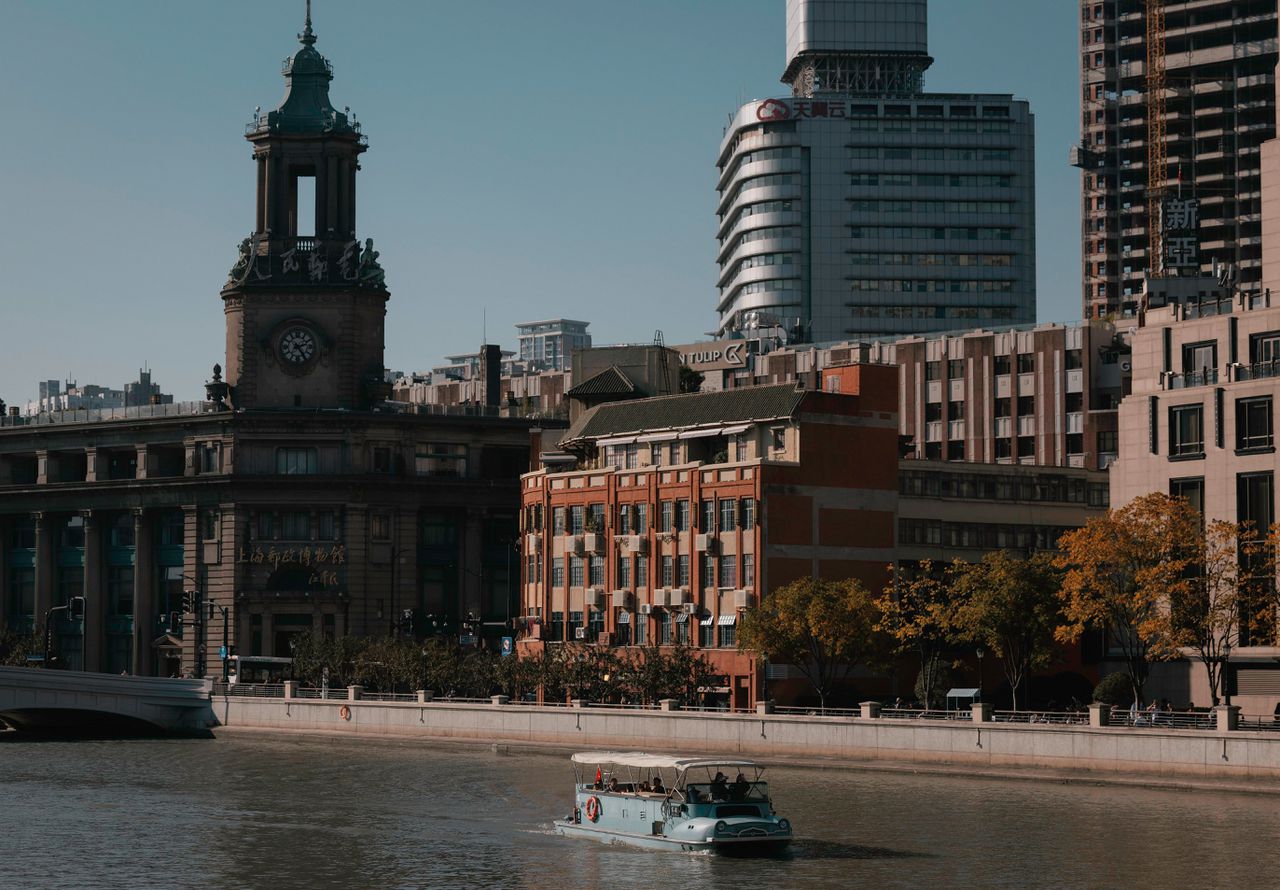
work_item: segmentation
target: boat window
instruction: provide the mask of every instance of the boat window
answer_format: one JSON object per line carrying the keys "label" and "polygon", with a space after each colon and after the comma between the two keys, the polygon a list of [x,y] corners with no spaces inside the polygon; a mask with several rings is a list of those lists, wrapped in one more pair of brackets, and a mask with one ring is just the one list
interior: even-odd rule
{"label": "boat window", "polygon": [[734,788],[731,782],[723,794],[716,794],[711,783],[689,783],[686,787],[686,792],[690,801],[696,803],[714,802],[718,800],[741,801],[768,801],[767,782],[751,782],[746,789]]}
{"label": "boat window", "polygon": [[741,816],[757,816],[761,815],[758,805],[742,804],[729,804],[715,807],[715,817],[720,819]]}

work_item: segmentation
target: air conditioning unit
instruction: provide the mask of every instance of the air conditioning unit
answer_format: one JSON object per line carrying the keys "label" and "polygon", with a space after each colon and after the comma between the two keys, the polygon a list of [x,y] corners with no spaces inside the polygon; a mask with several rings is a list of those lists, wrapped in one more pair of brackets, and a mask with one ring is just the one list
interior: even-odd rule
{"label": "air conditioning unit", "polygon": [[600,553],[603,547],[603,536],[596,533],[588,533],[583,536],[583,545],[586,552],[593,553]]}
{"label": "air conditioning unit", "polygon": [[669,604],[669,594],[670,588],[658,588],[653,591],[652,596],[653,605],[656,607],[663,607]]}
{"label": "air conditioning unit", "polygon": [[541,534],[535,533],[530,533],[526,535],[526,552],[531,553],[541,549],[542,543],[542,538]]}
{"label": "air conditioning unit", "polygon": [[575,640],[585,640],[587,635],[586,627],[580,626],[575,629]]}
{"label": "air conditioning unit", "polygon": [[754,597],[753,592],[745,589],[733,590],[733,600],[735,608],[747,608],[752,605]]}
{"label": "air conditioning unit", "polygon": [[697,604],[690,602],[686,602],[681,606],[681,610],[687,615],[691,616],[696,614],[698,610]]}
{"label": "air conditioning unit", "polygon": [[667,601],[670,606],[680,606],[684,604],[685,600],[685,591],[681,588],[668,588]]}
{"label": "air conditioning unit", "polygon": [[649,603],[640,603],[637,610],[639,615],[647,616],[651,614],[652,610],[652,605]]}
{"label": "air conditioning unit", "polygon": [[630,591],[621,589],[613,592],[613,603],[616,607],[629,610],[633,608],[635,599],[634,593]]}
{"label": "air conditioning unit", "polygon": [[638,535],[630,535],[626,537],[626,547],[631,553],[643,555],[648,553],[648,540],[646,536]]}
{"label": "air conditioning unit", "polygon": [[597,636],[597,644],[601,646],[608,646],[612,644],[612,634],[608,632],[599,632]]}
{"label": "air conditioning unit", "polygon": [[584,552],[584,535],[572,535],[568,543],[568,548],[569,552],[575,555],[582,555]]}
{"label": "air conditioning unit", "polygon": [[589,588],[584,593],[584,604],[589,607],[601,608],[603,594],[601,590],[597,588]]}
{"label": "air conditioning unit", "polygon": [[707,533],[702,533],[697,535],[696,540],[696,549],[700,551],[704,551],[709,554],[715,554],[719,552],[719,541],[713,534]]}

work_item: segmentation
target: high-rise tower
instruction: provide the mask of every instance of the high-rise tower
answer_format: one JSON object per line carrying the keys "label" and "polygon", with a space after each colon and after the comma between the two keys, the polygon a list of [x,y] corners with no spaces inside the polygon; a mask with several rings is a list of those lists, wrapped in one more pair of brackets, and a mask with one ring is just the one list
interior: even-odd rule
{"label": "high-rise tower", "polygon": [[782,79],[792,96],[755,100],[740,108],[725,132],[718,159],[719,329],[726,336],[757,325],[781,324],[803,339],[819,342],[1031,322],[1035,318],[1034,123],[1028,104],[1009,95],[924,93],[922,76],[929,65],[926,0],[787,0],[787,63]]}
{"label": "high-rise tower", "polygon": [[[1233,267],[1241,289],[1257,292],[1262,276],[1260,146],[1276,134],[1277,0],[1080,0],[1081,143],[1072,151],[1072,163],[1082,170],[1083,316],[1132,315],[1138,310],[1145,275],[1209,275],[1215,263]],[[1163,60],[1159,94],[1152,96],[1149,64]],[[1147,166],[1153,161],[1164,168],[1151,173]],[[1163,137],[1154,153],[1151,136]],[[1153,243],[1163,255],[1149,256]]]}
{"label": "high-rise tower", "polygon": [[336,111],[329,98],[333,66],[316,50],[309,5],[305,27],[299,37],[302,47],[283,63],[286,93],[276,110],[256,115],[246,132],[257,168],[256,212],[253,233],[241,243],[239,257],[222,292],[227,332],[227,380],[235,408],[363,408],[384,395],[384,320],[388,295],[372,240],[358,241],[356,223],[358,161],[368,144],[348,109]]}

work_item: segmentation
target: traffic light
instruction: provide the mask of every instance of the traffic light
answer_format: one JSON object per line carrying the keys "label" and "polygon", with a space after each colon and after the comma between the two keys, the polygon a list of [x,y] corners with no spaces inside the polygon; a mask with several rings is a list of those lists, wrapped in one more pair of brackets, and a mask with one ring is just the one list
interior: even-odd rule
{"label": "traffic light", "polygon": [[85,601],[83,596],[74,596],[69,598],[67,606],[68,612],[68,617],[74,619],[83,617]]}
{"label": "traffic light", "polygon": [[195,613],[196,609],[196,592],[191,590],[184,590],[183,595],[183,602],[182,609],[183,613],[188,614]]}

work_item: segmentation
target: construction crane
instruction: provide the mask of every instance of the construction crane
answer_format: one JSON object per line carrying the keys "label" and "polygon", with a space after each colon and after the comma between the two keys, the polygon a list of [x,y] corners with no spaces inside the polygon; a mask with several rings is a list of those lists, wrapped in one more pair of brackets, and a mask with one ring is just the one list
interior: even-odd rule
{"label": "construction crane", "polygon": [[1161,275],[1164,271],[1163,221],[1160,208],[1165,193],[1167,174],[1166,115],[1166,33],[1164,0],[1146,0],[1146,74],[1147,158],[1147,208],[1149,243],[1148,265],[1152,275]]}

